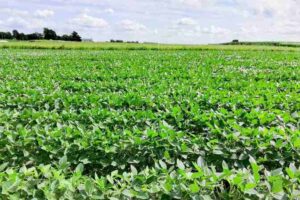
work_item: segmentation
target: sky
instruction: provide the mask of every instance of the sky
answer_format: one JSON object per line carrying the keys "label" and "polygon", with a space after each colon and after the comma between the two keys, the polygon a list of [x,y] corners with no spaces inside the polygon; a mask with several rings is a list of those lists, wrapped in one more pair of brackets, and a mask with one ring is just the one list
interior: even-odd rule
{"label": "sky", "polygon": [[25,0],[0,0],[0,31],[11,31],[15,29],[25,33],[42,32],[44,27],[52,28],[59,34],[71,33],[72,31],[76,31],[84,38],[91,38],[95,41],[107,41],[111,39],[119,39],[133,41],[187,44],[202,44],[226,42],[236,39],[243,41],[300,41],[300,0]]}

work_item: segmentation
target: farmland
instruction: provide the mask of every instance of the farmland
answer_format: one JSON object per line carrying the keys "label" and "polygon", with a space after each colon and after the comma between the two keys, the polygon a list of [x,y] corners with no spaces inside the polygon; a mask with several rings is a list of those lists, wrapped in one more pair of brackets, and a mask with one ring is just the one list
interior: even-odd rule
{"label": "farmland", "polygon": [[176,46],[145,48],[139,50],[138,46],[126,47],[80,47],[70,43],[63,45],[42,43],[34,47],[32,43],[1,43],[0,59],[0,199],[183,199],[288,199],[300,198],[300,54],[298,48],[278,47],[262,47],[232,46],[185,48]]}
{"label": "farmland", "polygon": [[147,43],[138,43],[140,44],[132,43],[120,43],[98,42],[76,42],[54,41],[45,40],[27,41],[17,41],[11,40],[5,41],[0,44],[0,48],[9,49],[55,49],[78,50],[247,50],[264,51],[268,50],[275,51],[300,51],[298,43],[269,43],[265,42],[257,43],[243,43],[240,45],[226,43],[223,45],[216,45],[212,44],[202,45],[191,45],[169,44]]}

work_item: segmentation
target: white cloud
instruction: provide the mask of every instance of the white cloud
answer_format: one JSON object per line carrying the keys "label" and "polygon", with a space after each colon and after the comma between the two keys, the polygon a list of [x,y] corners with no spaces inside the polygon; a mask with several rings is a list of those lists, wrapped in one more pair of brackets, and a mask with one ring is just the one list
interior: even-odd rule
{"label": "white cloud", "polygon": [[15,17],[9,17],[3,24],[7,27],[14,29],[20,28],[25,29],[35,29],[33,30],[39,29],[46,26],[47,24],[42,20],[31,18],[33,19],[27,19],[17,16]]}
{"label": "white cloud", "polygon": [[70,23],[80,27],[89,28],[93,28],[102,29],[108,27],[109,25],[107,21],[101,18],[90,16],[86,14],[81,14],[81,15],[70,21]]}
{"label": "white cloud", "polygon": [[272,19],[274,22],[278,22],[286,20],[291,21],[300,21],[300,12],[299,7],[300,1],[298,0],[251,0],[253,1],[247,0],[238,0],[238,3],[240,10],[245,10],[251,13],[252,11],[252,16],[257,17],[264,20],[268,19]]}
{"label": "white cloud", "polygon": [[20,17],[10,17],[6,20],[6,24],[12,26],[22,27],[26,27],[29,26],[29,23],[24,19]]}
{"label": "white cloud", "polygon": [[113,14],[115,12],[114,9],[110,8],[106,9],[103,11],[106,13]]}
{"label": "white cloud", "polygon": [[81,9],[80,13],[85,14],[90,13],[92,11],[88,8],[84,8],[82,9]]}
{"label": "white cloud", "polygon": [[127,20],[122,20],[120,24],[121,28],[126,31],[131,31],[135,32],[138,31],[142,31],[146,30],[146,26],[140,23],[130,20],[126,19]]}
{"label": "white cloud", "polygon": [[43,19],[41,18],[32,17],[29,11],[25,10],[15,9],[7,8],[4,8],[0,9],[0,14],[4,14],[7,16],[5,20],[2,21],[2,26],[6,27],[6,29],[16,29],[20,28],[28,30],[32,29],[36,30],[43,27],[47,25]]}
{"label": "white cloud", "polygon": [[243,34],[251,34],[258,33],[259,31],[258,27],[255,25],[250,25],[248,26],[241,26],[239,31]]}
{"label": "white cloud", "polygon": [[15,16],[24,17],[29,15],[29,12],[27,11],[17,9],[7,8],[0,8],[0,12],[1,14],[5,14],[9,16]]}
{"label": "white cloud", "polygon": [[203,28],[204,29],[200,29],[201,32],[207,34],[229,34],[230,32],[230,30],[220,27],[212,25],[211,26]]}
{"label": "white cloud", "polygon": [[179,1],[185,5],[189,6],[193,8],[202,8],[213,5],[217,2],[214,0],[181,0]]}
{"label": "white cloud", "polygon": [[182,18],[177,21],[176,24],[180,26],[193,26],[197,24],[196,20],[193,20],[195,19],[184,17],[186,18]]}
{"label": "white cloud", "polygon": [[102,10],[90,8],[84,7],[86,8],[82,8],[80,11],[81,14],[85,14],[90,15],[88,14],[93,13],[95,15],[110,14],[114,14],[115,12],[115,10],[111,8],[107,8]]}
{"label": "white cloud", "polygon": [[44,9],[46,10],[36,10],[34,14],[34,16],[43,18],[47,18],[52,16],[54,15],[54,11],[49,9]]}
{"label": "white cloud", "polygon": [[244,5],[245,3],[248,8],[253,9],[259,14],[266,14],[268,13],[274,15],[278,15],[282,16],[288,14],[285,12],[289,10],[293,7],[291,6],[296,6],[298,5],[294,3],[297,1],[293,0],[252,0],[254,1],[247,0],[243,0],[243,3],[240,4]]}
{"label": "white cloud", "polygon": [[241,30],[243,34],[249,38],[254,37],[252,36],[257,35],[256,39],[260,37],[268,38],[268,37],[273,39],[279,36],[281,37],[278,40],[289,40],[290,35],[298,35],[299,39],[300,16],[300,12],[298,8],[300,1],[298,0],[251,0],[238,0],[238,4],[240,9],[248,13],[243,22],[241,26]]}
{"label": "white cloud", "polygon": [[199,21],[196,19],[185,17],[178,20],[173,23],[173,25],[169,27],[169,31],[171,31],[171,33],[176,34],[180,36],[185,35],[183,36],[193,37],[197,37],[201,35],[212,35],[217,36],[229,34],[231,33],[231,31],[225,28],[214,25],[205,26],[201,25],[200,24],[201,21],[197,22]]}

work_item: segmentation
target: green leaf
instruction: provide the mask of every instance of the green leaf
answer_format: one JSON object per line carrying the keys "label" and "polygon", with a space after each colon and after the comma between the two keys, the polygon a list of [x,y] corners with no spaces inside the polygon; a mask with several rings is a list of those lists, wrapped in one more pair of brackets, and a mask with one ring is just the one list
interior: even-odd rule
{"label": "green leaf", "polygon": [[215,149],[213,150],[213,154],[218,155],[224,155],[224,154],[221,150]]}
{"label": "green leaf", "polygon": [[296,138],[294,141],[294,146],[295,148],[299,148],[300,146],[300,138]]}
{"label": "green leaf", "polygon": [[180,169],[184,170],[185,169],[185,165],[184,164],[181,160],[177,159],[177,167]]}
{"label": "green leaf", "polygon": [[229,169],[228,165],[223,159],[222,164],[223,171],[224,170]]}
{"label": "green leaf", "polygon": [[0,165],[0,172],[4,171],[6,167],[7,167],[9,163],[7,162],[6,162]]}
{"label": "green leaf", "polygon": [[161,160],[159,160],[159,162],[160,166],[164,169],[167,169],[167,167],[166,163]]}
{"label": "green leaf", "polygon": [[88,179],[88,180],[85,181],[85,190],[88,195],[92,195],[94,190],[94,186],[92,181]]}
{"label": "green leaf", "polygon": [[286,171],[288,175],[291,179],[294,179],[295,178],[295,174],[294,174],[293,170],[289,169],[291,168],[286,168]]}
{"label": "green leaf", "polygon": [[208,195],[202,195],[202,199],[205,200],[212,200],[212,198]]}
{"label": "green leaf", "polygon": [[159,135],[158,134],[156,131],[152,130],[147,130],[147,133],[148,137],[153,138]]}
{"label": "green leaf", "polygon": [[197,160],[197,165],[203,169],[206,165],[204,160],[200,155]]}
{"label": "green leaf", "polygon": [[259,171],[260,170],[259,166],[258,166],[256,161],[255,160],[252,156],[248,156],[251,158],[249,158],[249,162],[250,162],[253,173],[254,178],[257,184],[260,180],[260,176]]}
{"label": "green leaf", "polygon": [[131,171],[133,175],[137,175],[138,173],[137,169],[132,165],[129,167],[131,167]]}
{"label": "green leaf", "polygon": [[106,178],[107,179],[109,183],[114,184],[114,182],[113,178],[109,175],[107,175]]}
{"label": "green leaf", "polygon": [[59,165],[60,169],[66,169],[68,166],[68,161],[66,156],[63,156],[59,161]]}
{"label": "green leaf", "polygon": [[194,183],[190,185],[189,184],[189,188],[192,193],[198,193],[200,190],[199,186],[195,183]]}
{"label": "green leaf", "polygon": [[124,195],[128,197],[134,197],[134,194],[129,190],[125,189],[122,193]]}
{"label": "green leaf", "polygon": [[274,193],[278,193],[283,191],[283,179],[282,181],[281,177],[278,177],[277,179],[272,182],[272,192]]}
{"label": "green leaf", "polygon": [[2,194],[9,194],[10,190],[14,187],[14,182],[10,181],[6,181],[2,183]]}
{"label": "green leaf", "polygon": [[164,184],[165,191],[166,190],[168,192],[170,192],[171,191],[173,187],[171,183],[167,182]]}
{"label": "green leaf", "polygon": [[248,190],[250,190],[256,187],[256,183],[247,183],[245,187],[246,192]]}
{"label": "green leaf", "polygon": [[82,173],[84,169],[84,165],[81,163],[79,164],[78,164],[75,170],[76,173],[82,174]]}

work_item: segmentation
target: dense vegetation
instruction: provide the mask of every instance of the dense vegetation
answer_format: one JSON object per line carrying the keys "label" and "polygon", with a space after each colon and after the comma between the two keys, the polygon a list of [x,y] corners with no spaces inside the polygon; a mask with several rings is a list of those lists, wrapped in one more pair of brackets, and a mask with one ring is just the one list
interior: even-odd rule
{"label": "dense vegetation", "polygon": [[81,37],[78,33],[74,31],[69,35],[67,35],[65,34],[61,36],[57,35],[55,31],[51,29],[45,28],[44,27],[43,34],[39,33],[30,33],[32,34],[19,33],[19,31],[15,30],[12,31],[12,33],[8,32],[0,32],[0,39],[4,39],[11,40],[11,39],[18,40],[54,40],[73,41],[81,41]]}
{"label": "dense vegetation", "polygon": [[270,51],[230,51],[214,50],[192,51],[145,51],[107,50],[97,51],[75,50],[40,50],[0,49],[0,199],[173,199],[268,199],[300,198],[300,117],[300,52]]}
{"label": "dense vegetation", "polygon": [[44,40],[37,40],[35,41],[12,41],[1,43],[0,41],[0,48],[15,49],[54,49],[87,50],[228,50],[232,51],[233,50],[237,51],[241,50],[262,51],[300,51],[300,48],[288,47],[268,46],[258,45],[260,46],[250,45],[191,45],[169,44],[147,43],[131,43],[109,42],[83,42],[85,43],[77,42],[54,41]]}

